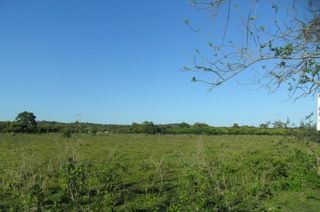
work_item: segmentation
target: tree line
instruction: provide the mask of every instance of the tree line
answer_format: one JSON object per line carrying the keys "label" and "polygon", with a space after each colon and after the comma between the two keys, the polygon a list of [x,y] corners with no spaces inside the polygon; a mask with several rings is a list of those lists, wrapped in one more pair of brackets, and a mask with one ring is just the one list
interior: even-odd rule
{"label": "tree line", "polygon": [[235,122],[232,127],[219,127],[213,126],[203,123],[199,123],[189,124],[184,122],[171,124],[154,124],[153,122],[147,121],[140,123],[133,123],[130,125],[102,124],[87,123],[83,122],[65,123],[50,121],[36,121],[36,116],[31,112],[24,111],[26,112],[19,113],[14,121],[0,122],[0,132],[9,133],[61,133],[68,137],[75,133],[102,134],[177,134],[175,135],[184,134],[209,135],[287,135],[300,134],[302,130],[308,129],[308,132],[314,131],[315,127],[311,121],[311,115],[307,116],[306,121],[301,121],[300,126],[294,127],[288,119],[286,122],[279,121],[263,123],[258,126],[241,126]]}

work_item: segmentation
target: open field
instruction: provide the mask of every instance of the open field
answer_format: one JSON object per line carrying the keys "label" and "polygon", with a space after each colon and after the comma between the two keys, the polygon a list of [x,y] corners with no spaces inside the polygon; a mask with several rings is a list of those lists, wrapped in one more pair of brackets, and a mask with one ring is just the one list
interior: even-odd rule
{"label": "open field", "polygon": [[182,135],[178,136],[168,135],[106,135],[102,136],[86,135],[74,135],[70,138],[65,138],[59,134],[30,135],[26,134],[11,135],[7,134],[0,134],[0,210],[35,210],[39,209],[72,210],[138,210],[190,211],[199,210],[258,210],[291,211],[320,211],[320,165],[316,158],[320,153],[320,145],[312,142],[300,142],[287,137],[273,136],[204,136]]}

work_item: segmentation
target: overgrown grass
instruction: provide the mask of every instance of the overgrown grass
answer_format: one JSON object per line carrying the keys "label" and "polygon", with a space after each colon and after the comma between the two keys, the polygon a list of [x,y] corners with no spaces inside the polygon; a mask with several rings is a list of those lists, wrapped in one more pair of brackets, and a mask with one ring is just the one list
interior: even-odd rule
{"label": "overgrown grass", "polygon": [[297,141],[290,138],[271,136],[202,136],[184,135],[178,136],[112,135],[108,136],[74,135],[69,138],[59,134],[28,135],[24,134],[11,135],[7,134],[0,134],[0,210],[71,210],[76,211],[99,210],[108,210],[133,211],[137,210],[190,211],[200,210],[241,211],[257,210],[320,211],[320,160],[317,155],[320,155],[320,147],[318,143]]}

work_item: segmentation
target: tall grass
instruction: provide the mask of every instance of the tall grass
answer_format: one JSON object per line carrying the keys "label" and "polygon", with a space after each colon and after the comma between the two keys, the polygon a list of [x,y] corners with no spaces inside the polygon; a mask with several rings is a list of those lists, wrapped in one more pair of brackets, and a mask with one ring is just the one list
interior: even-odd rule
{"label": "tall grass", "polygon": [[274,136],[162,136],[127,135],[98,136],[86,135],[74,135],[70,138],[58,134],[36,135],[18,135],[0,134],[0,210],[69,210],[73,211],[104,210],[117,210],[124,211],[141,210],[184,211],[209,210],[232,211],[309,209],[315,211],[320,209],[320,189],[319,162],[317,157],[320,153],[320,145],[313,142],[300,142],[293,139]]}

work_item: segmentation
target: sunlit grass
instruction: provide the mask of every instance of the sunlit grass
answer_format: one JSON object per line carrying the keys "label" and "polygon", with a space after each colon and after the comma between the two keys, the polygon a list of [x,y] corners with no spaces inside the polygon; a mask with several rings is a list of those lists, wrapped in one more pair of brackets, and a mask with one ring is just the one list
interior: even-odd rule
{"label": "sunlit grass", "polygon": [[232,210],[303,210],[304,206],[312,210],[320,210],[320,177],[317,172],[319,168],[316,158],[316,154],[320,155],[320,145],[310,142],[300,142],[288,137],[272,136],[204,136],[182,135],[177,136],[165,135],[106,135],[102,136],[84,135],[74,135],[70,138],[66,138],[59,134],[50,134],[36,135],[20,134],[14,135],[0,134],[0,209],[28,210],[47,209],[99,210],[103,209],[128,210],[202,210],[209,209]]}

